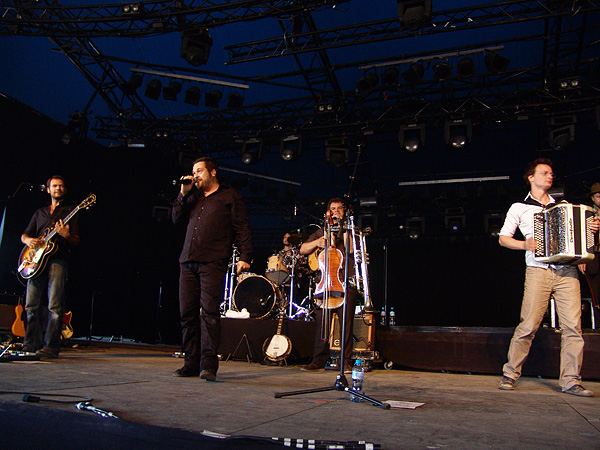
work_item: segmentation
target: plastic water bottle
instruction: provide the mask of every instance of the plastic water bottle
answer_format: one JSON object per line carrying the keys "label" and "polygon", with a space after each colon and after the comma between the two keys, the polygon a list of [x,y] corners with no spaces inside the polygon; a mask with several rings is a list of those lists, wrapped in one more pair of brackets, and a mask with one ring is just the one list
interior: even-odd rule
{"label": "plastic water bottle", "polygon": [[[357,359],[352,369],[352,385],[351,392],[357,392],[363,394],[363,385],[365,369],[362,364],[361,360]],[[362,400],[360,397],[356,396],[351,393],[351,402],[361,402]]]}
{"label": "plastic water bottle", "polygon": [[386,324],[386,312],[385,307],[382,307],[380,317],[380,325],[385,326]]}
{"label": "plastic water bottle", "polygon": [[390,326],[394,326],[395,324],[395,312],[394,307],[391,307],[390,312],[389,324]]}

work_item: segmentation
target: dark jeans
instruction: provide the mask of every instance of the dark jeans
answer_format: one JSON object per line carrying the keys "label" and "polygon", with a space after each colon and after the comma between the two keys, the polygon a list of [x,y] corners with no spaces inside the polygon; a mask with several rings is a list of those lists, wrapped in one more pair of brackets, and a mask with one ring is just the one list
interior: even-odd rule
{"label": "dark jeans", "polygon": [[187,262],[180,265],[179,295],[182,332],[182,349],[185,354],[185,366],[218,372],[218,359],[217,352],[220,341],[220,313],[219,308],[223,295],[224,285],[228,260],[207,263]]}
{"label": "dark jeans", "polygon": [[[315,343],[313,356],[311,362],[319,367],[324,367],[330,356],[329,333],[331,329],[331,318],[334,313],[338,314],[340,330],[342,326],[343,306],[337,308],[326,310],[326,316],[328,312],[329,319],[326,324],[323,320],[324,311],[320,308],[316,310],[316,317],[317,329],[315,337]],[[344,345],[344,365],[352,364],[350,360],[351,354],[353,350],[353,323],[355,311],[355,307],[358,293],[354,288],[349,288],[347,299],[348,304],[346,310],[346,325]],[[326,330],[327,340],[325,340],[323,335]]]}
{"label": "dark jeans", "polygon": [[64,308],[64,297],[67,274],[67,262],[63,260],[49,260],[44,270],[38,277],[28,280],[25,309],[27,314],[27,327],[23,345],[30,351],[36,351],[43,347],[50,348],[54,353],[59,354]]}

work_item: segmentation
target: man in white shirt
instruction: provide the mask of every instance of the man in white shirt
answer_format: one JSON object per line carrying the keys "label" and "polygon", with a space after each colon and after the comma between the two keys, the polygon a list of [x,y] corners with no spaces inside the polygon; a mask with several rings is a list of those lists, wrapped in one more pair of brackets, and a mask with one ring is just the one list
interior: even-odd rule
{"label": "man in white shirt", "polygon": [[[544,158],[539,158],[530,164],[524,176],[530,187],[530,191],[524,201],[515,203],[511,206],[506,216],[505,222],[499,234],[499,243],[504,247],[515,250],[525,250],[526,275],[521,312],[521,320],[512,337],[508,353],[508,361],[503,367],[503,376],[498,389],[513,390],[516,380],[520,377],[522,367],[527,357],[533,340],[547,309],[550,296],[554,296],[561,326],[562,337],[561,341],[560,374],[559,383],[563,393],[592,398],[593,392],[584,388],[581,384],[580,370],[582,365],[584,342],[581,329],[581,305],[580,288],[576,266],[546,264],[534,260],[536,242],[533,237],[533,214],[556,202],[547,192],[552,186],[554,177],[551,160]],[[518,240],[513,237],[518,227],[526,240]],[[593,232],[598,232],[599,222],[596,218],[590,225]]]}

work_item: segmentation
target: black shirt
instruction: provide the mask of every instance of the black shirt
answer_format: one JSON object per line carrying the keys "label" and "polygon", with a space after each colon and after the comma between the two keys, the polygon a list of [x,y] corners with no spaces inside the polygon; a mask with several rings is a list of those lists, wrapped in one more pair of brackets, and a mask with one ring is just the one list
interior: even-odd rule
{"label": "black shirt", "polygon": [[[52,231],[58,220],[66,218],[74,209],[74,207],[60,204],[54,210],[52,216],[50,213],[50,205],[39,209],[35,212],[27,227],[23,233],[31,237],[41,237],[46,230]],[[66,239],[56,233],[52,239],[57,245],[57,251],[50,256],[49,259],[62,259],[67,260],[69,253],[69,245]],[[68,222],[71,235],[79,236],[79,229],[78,218],[75,214]]]}
{"label": "black shirt", "polygon": [[236,244],[240,253],[240,260],[250,263],[252,252],[251,236],[246,207],[241,195],[237,190],[220,186],[217,190],[206,198],[201,190],[194,190],[183,198],[181,192],[173,204],[172,213],[173,223],[178,224],[184,220],[188,221],[186,235],[182,251],[179,259],[180,263],[191,261],[198,262],[211,262],[229,258],[232,253],[232,243]]}

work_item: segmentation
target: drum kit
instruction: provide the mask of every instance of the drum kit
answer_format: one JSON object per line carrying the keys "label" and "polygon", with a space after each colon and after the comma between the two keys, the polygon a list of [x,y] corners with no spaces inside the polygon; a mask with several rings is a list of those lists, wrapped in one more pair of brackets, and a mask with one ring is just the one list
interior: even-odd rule
{"label": "drum kit", "polygon": [[[283,250],[268,257],[266,270],[264,276],[255,273],[245,272],[238,275],[235,272],[239,255],[235,247],[230,263],[226,283],[224,300],[220,307],[223,315],[228,309],[238,311],[247,310],[251,318],[262,319],[277,317],[280,310],[286,306],[286,314],[288,319],[309,321],[314,319],[314,285],[315,273],[310,270],[306,256],[300,255],[299,248],[309,235],[304,233],[292,234],[288,239],[291,249]],[[298,290],[298,278],[308,279],[308,294],[299,302],[294,301]]]}

